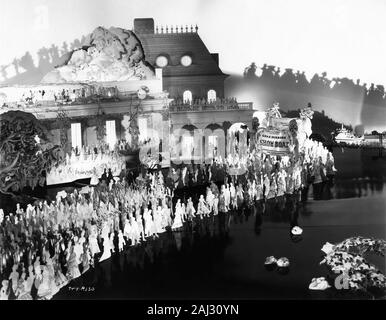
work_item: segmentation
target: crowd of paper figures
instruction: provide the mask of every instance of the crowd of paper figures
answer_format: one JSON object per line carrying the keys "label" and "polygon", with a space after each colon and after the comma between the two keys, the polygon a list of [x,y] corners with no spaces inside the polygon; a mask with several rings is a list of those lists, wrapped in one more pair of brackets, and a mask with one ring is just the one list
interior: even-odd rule
{"label": "crowd of paper figures", "polygon": [[[290,154],[284,156],[268,154],[257,148],[247,152],[245,173],[238,175],[228,171],[232,164],[217,158],[212,164],[193,169],[188,165],[178,168],[179,175],[173,167],[165,176],[161,170],[138,177],[134,181],[121,174],[120,178],[110,176],[106,184],[106,171],[101,182],[94,186],[87,186],[70,194],[63,191],[58,193],[56,200],[35,202],[24,208],[18,205],[15,213],[0,212],[0,269],[2,282],[1,299],[15,298],[20,299],[32,299],[31,289],[36,287],[38,299],[49,299],[70,281],[77,278],[96,264],[110,258],[113,252],[125,250],[126,246],[138,245],[165,232],[178,232],[184,229],[184,225],[199,219],[226,214],[247,207],[255,206],[259,202],[277,201],[293,197],[299,200],[312,183],[314,188],[333,178],[336,171],[332,154],[320,143],[310,140],[307,134],[301,143],[296,142]],[[175,188],[181,187],[206,186],[206,192],[187,199],[174,197]],[[284,257],[278,260],[272,259],[279,265],[285,267],[289,265],[289,261]],[[300,235],[303,231],[298,225],[291,229],[293,235]],[[301,135],[295,135],[301,139]]]}

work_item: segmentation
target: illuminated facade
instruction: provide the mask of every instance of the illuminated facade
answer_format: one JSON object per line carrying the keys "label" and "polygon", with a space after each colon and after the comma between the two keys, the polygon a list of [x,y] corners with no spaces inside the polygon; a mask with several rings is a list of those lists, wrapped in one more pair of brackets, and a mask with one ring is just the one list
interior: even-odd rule
{"label": "illuminated facade", "polygon": [[224,91],[224,82],[228,75],[223,73],[219,66],[219,55],[215,53],[210,53],[199,35],[197,26],[173,26],[169,27],[155,26],[153,18],[134,19],[134,32],[140,40],[147,59],[154,67],[162,69],[163,88],[168,92],[172,100],[169,107],[171,124],[171,160],[178,163],[193,160],[199,163],[208,162],[212,159],[214,154],[226,156],[226,141],[227,131],[232,124],[242,122],[251,128],[253,111],[252,103],[239,103],[233,98],[227,98]]}
{"label": "illuminated facade", "polygon": [[[232,124],[241,122],[251,127],[253,110],[252,103],[240,103],[233,99],[225,97],[224,82],[227,76],[219,69],[218,54],[210,53],[197,33],[198,27],[183,27],[172,29],[154,27],[154,19],[134,19],[134,30],[119,34],[124,29],[114,28],[106,29],[99,27],[93,31],[89,49],[78,48],[72,53],[73,65],[70,60],[63,68],[51,71],[40,84],[32,86],[17,86],[0,88],[0,113],[16,109],[32,113],[46,125],[52,135],[49,140],[54,144],[60,144],[63,129],[58,122],[58,114],[65,114],[70,123],[66,130],[67,141],[66,152],[86,146],[91,148],[99,144],[98,129],[104,128],[104,142],[111,147],[121,140],[130,141],[130,115],[139,110],[137,121],[139,129],[139,139],[141,143],[154,139],[150,149],[153,154],[161,151],[164,161],[163,166],[167,166],[170,160],[176,163],[193,161],[197,163],[210,162],[215,155],[226,156],[227,131]],[[85,55],[90,57],[105,58],[104,47],[108,42],[104,38],[111,30],[120,37],[128,32],[137,40],[140,47],[134,48],[142,54],[141,66],[147,70],[153,70],[154,74],[144,78],[111,81],[102,81],[107,74],[108,80],[114,75],[94,72],[90,81],[76,81],[88,75],[84,70],[90,67],[90,63],[84,64],[88,67],[78,67]],[[116,58],[121,76],[125,66],[121,58]],[[74,76],[68,73],[68,68],[82,70]],[[51,83],[52,79],[59,79],[55,83]],[[144,92],[144,96],[140,97],[139,92]]]}

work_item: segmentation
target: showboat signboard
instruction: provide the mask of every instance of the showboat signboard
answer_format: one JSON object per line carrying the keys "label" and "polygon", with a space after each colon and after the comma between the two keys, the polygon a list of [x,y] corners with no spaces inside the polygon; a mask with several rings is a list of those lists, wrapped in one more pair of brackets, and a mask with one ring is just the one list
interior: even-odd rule
{"label": "showboat signboard", "polygon": [[286,155],[290,154],[290,147],[289,149],[290,141],[287,132],[282,130],[274,129],[265,129],[261,134],[259,138],[259,144],[262,152],[273,155]]}

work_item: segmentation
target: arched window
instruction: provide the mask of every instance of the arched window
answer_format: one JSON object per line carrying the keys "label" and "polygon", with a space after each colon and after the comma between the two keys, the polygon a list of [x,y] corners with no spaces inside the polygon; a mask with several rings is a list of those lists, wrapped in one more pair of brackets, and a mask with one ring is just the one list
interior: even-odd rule
{"label": "arched window", "polygon": [[184,90],[183,97],[183,101],[184,103],[188,103],[191,104],[192,100],[192,92],[188,90],[186,90],[185,92]]}
{"label": "arched window", "polygon": [[216,91],[212,89],[210,90],[209,90],[207,94],[207,98],[208,102],[212,102],[216,100]]}
{"label": "arched window", "polygon": [[214,135],[210,135],[209,137],[208,135],[208,154],[209,158],[215,157],[217,156],[218,140],[218,136]]}
{"label": "arched window", "polygon": [[148,139],[147,124],[147,118],[138,118],[139,136],[139,140],[142,142],[147,140]]}
{"label": "arched window", "polygon": [[194,150],[194,140],[193,136],[189,135],[186,135],[182,137],[182,158],[188,160],[192,159],[193,154]]}
{"label": "arched window", "polygon": [[82,138],[81,123],[71,123],[71,136],[72,148],[74,148],[74,150],[77,146],[79,150],[82,146]]}
{"label": "arched window", "polygon": [[116,125],[115,120],[107,120],[106,123],[106,140],[111,150],[113,149],[116,143],[117,138],[116,133]]}

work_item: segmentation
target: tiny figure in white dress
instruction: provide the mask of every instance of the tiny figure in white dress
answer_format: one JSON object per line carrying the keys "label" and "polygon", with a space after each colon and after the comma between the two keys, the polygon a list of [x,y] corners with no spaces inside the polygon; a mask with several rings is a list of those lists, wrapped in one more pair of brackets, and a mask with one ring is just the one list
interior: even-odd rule
{"label": "tiny figure in white dress", "polygon": [[231,197],[231,196],[228,184],[226,184],[224,191],[225,206],[228,211],[230,209]]}
{"label": "tiny figure in white dress", "polygon": [[67,256],[67,260],[68,276],[69,279],[74,279],[78,278],[81,274],[79,270],[78,259],[73,245],[71,245],[69,249],[69,252]]}
{"label": "tiny figure in white dress", "polygon": [[88,245],[85,243],[83,246],[83,252],[81,256],[81,260],[83,269],[82,270],[82,274],[88,271],[90,267],[90,263],[92,260],[90,255],[90,251]]}
{"label": "tiny figure in white dress", "polygon": [[191,198],[192,197],[189,197],[186,208],[186,212],[188,221],[191,221],[197,216],[195,215],[196,211],[194,207],[193,202]]}
{"label": "tiny figure in white dress", "polygon": [[43,266],[43,269],[41,281],[38,289],[38,293],[37,294],[39,299],[48,300],[52,298],[52,294],[51,287],[50,278],[48,270],[46,266]]}
{"label": "tiny figure in white dress", "polygon": [[[154,215],[150,215],[151,222],[150,231],[150,235],[154,237],[158,237],[156,221],[155,214],[157,213],[152,214]],[[151,214],[152,210],[149,210],[149,214]]]}
{"label": "tiny figure in white dress", "polygon": [[91,185],[95,186],[99,184],[99,178],[97,174],[96,167],[95,169],[94,167],[93,172],[91,179],[90,184]]}
{"label": "tiny figure in white dress", "polygon": [[172,225],[171,211],[165,201],[163,204],[162,214],[163,216],[164,228],[169,227]]}
{"label": "tiny figure in white dress", "polygon": [[207,203],[206,203],[203,195],[201,195],[199,199],[199,201],[197,209],[197,215],[200,216],[201,219],[203,219],[203,216],[209,217],[209,214],[210,212],[208,208]]}
{"label": "tiny figure in white dress", "polygon": [[213,211],[214,215],[218,215],[219,210],[218,212],[218,210],[219,198],[216,196],[215,195],[213,202]]}
{"label": "tiny figure in white dress", "polygon": [[12,283],[12,288],[13,292],[15,292],[18,286],[19,278],[20,276],[18,270],[17,272],[18,266],[19,265],[14,264],[12,268],[12,271],[9,277],[9,279]]}
{"label": "tiny figure in white dress", "polygon": [[131,225],[129,220],[126,216],[125,218],[123,234],[123,236],[129,239],[130,239],[131,227]]}
{"label": "tiny figure in white dress", "polygon": [[130,222],[130,230],[131,230],[129,238],[130,238],[131,242],[131,246],[135,246],[136,244],[140,242],[140,234],[137,222],[133,216],[131,216],[130,219],[129,224]]}
{"label": "tiny figure in white dress", "polygon": [[9,294],[9,290],[8,285],[9,287],[9,281],[7,280],[3,280],[2,282],[2,286],[0,290],[0,300],[8,300]]}
{"label": "tiny figure in white dress", "polygon": [[178,199],[176,204],[175,211],[175,215],[172,226],[172,230],[175,231],[179,230],[183,226],[182,219],[182,208],[181,204],[180,199]]}
{"label": "tiny figure in white dress", "polygon": [[89,244],[90,249],[91,253],[91,255],[94,259],[94,255],[100,253],[100,250],[97,239],[97,229],[96,225],[92,225],[90,229]]}
{"label": "tiny figure in white dress", "polygon": [[286,192],[286,187],[287,183],[286,178],[287,178],[287,174],[283,168],[281,168],[277,176],[277,195],[278,197],[284,195]]}
{"label": "tiny figure in white dress", "polygon": [[75,236],[74,239],[74,249],[77,259],[77,264],[79,265],[81,262],[81,255],[83,252],[83,246],[78,239],[79,238]]}
{"label": "tiny figure in white dress", "polygon": [[105,260],[110,258],[111,256],[111,243],[109,237],[106,235],[103,239],[103,253],[101,257],[100,258],[99,262],[101,262]]}
{"label": "tiny figure in white dress", "polygon": [[141,241],[146,241],[144,231],[144,226],[143,217],[141,215],[137,215],[136,220],[137,224],[140,237],[139,238],[143,240]]}
{"label": "tiny figure in white dress", "polygon": [[126,243],[125,238],[124,240],[123,234],[121,230],[119,230],[118,235],[118,244],[119,252],[122,252]]}
{"label": "tiny figure in white dress", "polygon": [[155,216],[154,218],[157,231],[158,235],[159,233],[163,233],[166,231],[165,228],[166,225],[163,220],[162,210],[161,206],[158,206],[156,211],[155,212]]}
{"label": "tiny figure in white dress", "polygon": [[143,216],[144,224],[144,231],[145,237],[149,237],[151,234],[152,224],[152,220],[150,212],[146,207],[144,210]]}
{"label": "tiny figure in white dress", "polygon": [[233,209],[236,209],[237,207],[236,190],[233,184],[234,183],[230,183],[230,189],[229,187],[230,197],[230,202]]}
{"label": "tiny figure in white dress", "polygon": [[182,214],[182,221],[184,224],[187,220],[187,215],[185,203],[182,203],[181,208],[182,206],[181,210]]}
{"label": "tiny figure in white dress", "polygon": [[114,241],[115,233],[113,232],[112,231],[109,238],[110,240],[110,247],[113,254],[115,252],[115,248]]}
{"label": "tiny figure in white dress", "polygon": [[207,188],[206,202],[208,206],[209,212],[212,212],[213,209],[214,195],[211,190],[210,188]]}
{"label": "tiny figure in white dress", "polygon": [[32,282],[28,280],[27,276],[25,272],[23,272],[19,282],[19,286],[18,291],[16,294],[17,298],[17,300],[32,300],[31,292],[33,281],[33,279],[32,278]]}

